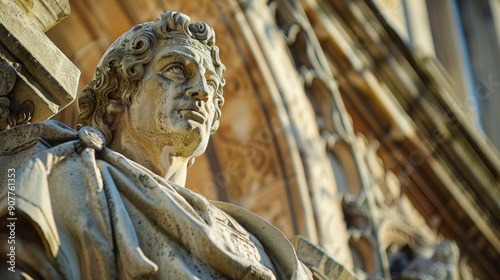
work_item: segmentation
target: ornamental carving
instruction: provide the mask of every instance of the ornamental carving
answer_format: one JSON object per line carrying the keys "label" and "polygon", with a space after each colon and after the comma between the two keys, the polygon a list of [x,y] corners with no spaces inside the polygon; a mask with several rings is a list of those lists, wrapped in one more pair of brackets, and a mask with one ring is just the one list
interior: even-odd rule
{"label": "ornamental carving", "polygon": [[13,91],[16,83],[16,70],[11,66],[7,64],[0,64],[0,131],[21,124],[29,123],[32,117],[34,108],[33,102],[29,100],[24,101],[20,105],[16,106],[14,100],[15,91]]}
{"label": "ornamental carving", "polygon": [[408,245],[403,246],[400,250],[390,257],[390,266],[392,279],[397,280],[453,280],[458,279],[459,274],[458,271],[459,258],[460,254],[457,244],[453,241],[445,240],[437,243],[433,248],[420,248],[417,252]]}

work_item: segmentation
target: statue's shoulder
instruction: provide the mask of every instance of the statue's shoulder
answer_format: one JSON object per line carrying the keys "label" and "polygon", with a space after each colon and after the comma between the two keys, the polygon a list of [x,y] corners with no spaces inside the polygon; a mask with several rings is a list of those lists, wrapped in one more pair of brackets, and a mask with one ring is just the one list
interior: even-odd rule
{"label": "statue's shoulder", "polygon": [[13,155],[22,151],[39,143],[41,143],[45,146],[49,147],[64,142],[77,139],[77,131],[62,123],[54,120],[48,120],[46,121],[29,124],[19,125],[7,130],[0,131],[0,143],[3,143],[0,149],[0,156],[6,156]]}
{"label": "statue's shoulder", "polygon": [[[25,165],[28,161],[38,154],[48,149],[58,145],[78,138],[77,132],[66,125],[57,121],[49,120],[48,121],[19,125],[7,130],[0,131],[0,163],[0,172],[6,175],[6,169],[14,169],[19,172],[21,167]],[[2,183],[5,178],[0,175]]]}

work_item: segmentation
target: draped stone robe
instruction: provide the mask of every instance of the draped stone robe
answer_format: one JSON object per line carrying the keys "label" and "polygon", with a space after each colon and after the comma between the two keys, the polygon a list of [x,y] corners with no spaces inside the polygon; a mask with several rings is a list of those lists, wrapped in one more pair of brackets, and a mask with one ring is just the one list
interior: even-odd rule
{"label": "draped stone robe", "polygon": [[[281,232],[255,214],[231,204],[219,202],[209,202],[202,196],[165,180],[145,168],[104,146],[103,135],[92,127],[81,128],[78,132],[56,121],[47,121],[40,123],[18,126],[0,133],[0,215],[5,221],[7,213],[7,169],[15,169],[15,217],[17,217],[16,268],[37,278],[54,279],[306,279],[312,279],[310,272],[297,258],[291,245]],[[2,257],[10,247],[2,240]],[[7,228],[2,226],[0,232],[5,236]]]}

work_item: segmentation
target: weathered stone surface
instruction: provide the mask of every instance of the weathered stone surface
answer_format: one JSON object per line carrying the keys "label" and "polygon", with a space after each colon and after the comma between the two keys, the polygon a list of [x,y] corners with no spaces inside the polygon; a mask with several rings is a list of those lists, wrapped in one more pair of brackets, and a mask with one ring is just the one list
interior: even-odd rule
{"label": "weathered stone surface", "polygon": [[[280,231],[251,212],[230,204],[210,203],[203,197],[184,188],[187,168],[205,151],[210,135],[217,130],[224,100],[222,94],[224,66],[220,61],[213,29],[203,22],[191,22],[186,15],[176,12],[166,12],[156,21],[137,25],[117,39],[104,55],[97,67],[94,79],[86,86],[79,99],[81,111],[78,132],[56,121],[49,121],[18,126],[0,133],[0,141],[5,144],[0,150],[0,214],[21,217],[18,230],[37,228],[38,247],[28,246],[30,241],[20,236],[16,241],[18,269],[35,278],[56,279],[136,279],[145,277],[163,279],[313,279],[310,271],[298,260],[291,244]],[[15,172],[17,187],[6,187],[10,173]],[[16,210],[7,207],[12,193],[16,195]],[[34,257],[35,250],[41,250],[42,257]],[[0,255],[9,250],[2,246]]]}
{"label": "weathered stone surface", "polygon": [[298,258],[311,269],[312,272],[315,279],[326,279],[349,280],[353,280],[357,279],[353,273],[332,258],[321,248],[307,240],[299,236],[297,236],[290,239],[297,253]]}
{"label": "weathered stone surface", "polygon": [[46,32],[65,18],[70,15],[70,6],[68,0],[13,0],[18,6],[36,25],[41,32]]}
{"label": "weathered stone surface", "polygon": [[34,111],[34,104],[30,99],[19,102],[16,98],[14,89],[17,80],[16,73],[16,69],[7,64],[0,64],[0,131],[14,126],[20,124],[28,123],[32,118]]}
{"label": "weathered stone surface", "polygon": [[409,246],[405,246],[390,258],[391,270],[392,279],[399,280],[411,280],[415,279],[424,280],[455,280],[460,278],[458,270],[459,260],[460,255],[458,245],[453,241],[444,240],[438,243],[428,252],[421,250],[415,253]]}
{"label": "weathered stone surface", "polygon": [[10,97],[13,109],[19,107],[29,99],[35,107],[31,121],[41,121],[47,119],[68,105],[75,99],[80,72],[62,52],[55,46],[39,28],[19,7],[15,2],[7,0],[1,0],[2,12],[0,16],[0,35],[2,39],[0,43],[0,62],[12,66],[17,72],[18,79]]}
{"label": "weathered stone surface", "polygon": [[[479,279],[499,279],[498,212],[498,156],[466,120],[471,109],[467,100],[452,106],[469,90],[466,77],[458,90],[451,87],[439,64],[429,57],[421,57],[412,50],[422,33],[412,32],[411,49],[391,29],[391,17],[399,19],[404,29],[425,28],[425,23],[413,7],[426,1],[360,1],[338,0],[271,1],[201,0],[183,1],[84,0],[72,2],[74,14],[49,35],[84,73],[82,81],[92,80],[95,65],[110,42],[132,24],[152,19],[164,8],[186,11],[195,18],[203,19],[216,29],[222,58],[228,68],[225,105],[220,130],[211,140],[207,155],[198,158],[189,173],[187,186],[210,198],[230,201],[248,208],[269,220],[289,237],[299,233],[316,243],[328,243],[328,252],[338,260],[342,254],[337,244],[350,249],[356,274],[372,278],[389,277],[391,251],[411,242],[422,249],[437,236],[435,230],[459,242],[462,252],[460,263],[470,263]],[[481,29],[479,35],[489,31],[481,24],[464,27],[442,9],[454,1],[427,1],[428,11],[438,17],[436,43],[448,42],[448,46],[440,49],[452,63],[445,66],[453,78],[467,70],[460,66],[468,62],[456,56],[458,42],[448,39],[473,27]],[[331,205],[337,203],[330,189],[317,185],[335,187],[310,171],[333,168],[338,196],[342,196],[344,214],[348,228],[349,243],[342,237],[345,230],[338,221],[342,219]],[[322,142],[302,140],[317,139],[316,122],[318,131],[324,138],[331,163],[314,168],[319,161],[307,160],[319,150],[307,148]],[[477,89],[484,102],[494,89],[495,83],[486,70],[478,79],[480,83]],[[59,119],[76,125],[77,110],[72,111]],[[489,1],[470,1],[457,7],[484,5]],[[462,24],[473,21],[481,23],[473,16],[462,18]],[[385,9],[372,9],[377,2],[388,3]],[[335,92],[335,80],[339,83],[343,102]],[[480,38],[466,43],[488,46]],[[347,106],[348,115],[337,110],[343,103]],[[491,66],[483,61],[477,69],[487,69]],[[364,142],[353,137],[351,125]],[[274,50],[265,48],[270,40]],[[320,46],[314,44],[314,36],[319,40]],[[417,219],[416,208],[423,216]],[[318,201],[316,194],[325,195]],[[481,57],[493,57],[484,52]],[[310,24],[314,30],[303,28]],[[354,125],[345,122],[352,118]]]}

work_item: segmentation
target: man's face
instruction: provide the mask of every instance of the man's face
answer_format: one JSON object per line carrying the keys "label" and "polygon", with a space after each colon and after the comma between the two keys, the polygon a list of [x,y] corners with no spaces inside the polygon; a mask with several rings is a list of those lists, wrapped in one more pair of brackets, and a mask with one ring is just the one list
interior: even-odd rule
{"label": "man's face", "polygon": [[153,59],[146,69],[142,84],[135,100],[129,110],[129,117],[130,123],[129,130],[134,137],[141,141],[150,141],[151,145],[164,146],[174,146],[175,156],[199,156],[205,149],[210,135],[210,131],[215,113],[214,95],[220,81],[216,74],[211,58],[204,53],[190,46],[182,45],[171,45],[165,40],[160,40]]}

